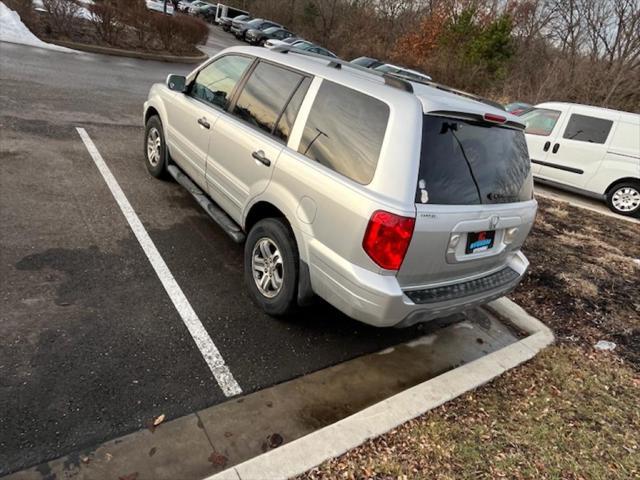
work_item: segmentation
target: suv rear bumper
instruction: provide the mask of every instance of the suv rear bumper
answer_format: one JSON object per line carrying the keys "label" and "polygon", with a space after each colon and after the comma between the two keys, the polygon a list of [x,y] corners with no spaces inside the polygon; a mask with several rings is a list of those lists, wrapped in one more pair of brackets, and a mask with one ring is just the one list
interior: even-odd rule
{"label": "suv rear bumper", "polygon": [[528,260],[520,250],[511,254],[501,269],[443,285],[427,286],[420,290],[403,291],[394,275],[384,275],[364,269],[329,255],[323,246],[315,244],[310,247],[310,273],[312,287],[315,293],[352,318],[377,327],[405,327],[454,314],[472,307],[485,304],[509,293],[520,283],[529,265]]}

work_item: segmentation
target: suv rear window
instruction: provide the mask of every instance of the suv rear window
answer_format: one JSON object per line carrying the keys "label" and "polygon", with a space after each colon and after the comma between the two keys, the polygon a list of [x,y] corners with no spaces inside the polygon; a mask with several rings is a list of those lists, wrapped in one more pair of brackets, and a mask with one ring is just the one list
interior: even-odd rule
{"label": "suv rear window", "polygon": [[425,115],[423,121],[423,131],[416,203],[460,205],[504,203],[532,200],[533,188],[529,156],[523,131],[481,122],[445,117]]}
{"label": "suv rear window", "polygon": [[375,98],[347,87],[323,79],[306,123],[298,149],[300,153],[341,174],[361,184],[367,184],[371,182],[376,168],[389,117],[389,107],[383,102]]}

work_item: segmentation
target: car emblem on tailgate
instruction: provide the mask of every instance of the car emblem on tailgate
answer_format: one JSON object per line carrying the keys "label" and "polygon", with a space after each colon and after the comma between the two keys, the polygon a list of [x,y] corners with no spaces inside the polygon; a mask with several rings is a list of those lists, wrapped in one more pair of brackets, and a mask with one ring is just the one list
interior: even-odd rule
{"label": "car emblem on tailgate", "polygon": [[497,216],[492,216],[490,219],[490,228],[493,229],[498,225],[500,218]]}

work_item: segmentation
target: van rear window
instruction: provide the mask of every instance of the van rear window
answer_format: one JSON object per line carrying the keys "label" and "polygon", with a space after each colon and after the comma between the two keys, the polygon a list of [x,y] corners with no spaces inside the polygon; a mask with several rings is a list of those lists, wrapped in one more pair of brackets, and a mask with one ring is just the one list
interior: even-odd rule
{"label": "van rear window", "polygon": [[423,119],[423,130],[420,165],[416,198],[416,203],[459,205],[507,203],[525,201],[533,198],[533,184],[527,147],[523,131],[497,125],[454,118],[426,115]]}

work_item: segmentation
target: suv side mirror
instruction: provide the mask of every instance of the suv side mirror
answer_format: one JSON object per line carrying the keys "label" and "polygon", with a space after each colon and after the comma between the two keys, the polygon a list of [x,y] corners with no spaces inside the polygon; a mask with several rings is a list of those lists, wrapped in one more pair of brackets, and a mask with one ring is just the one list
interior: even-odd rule
{"label": "suv side mirror", "polygon": [[183,93],[186,89],[186,76],[170,74],[167,78],[166,82],[169,89],[173,91],[177,91]]}

